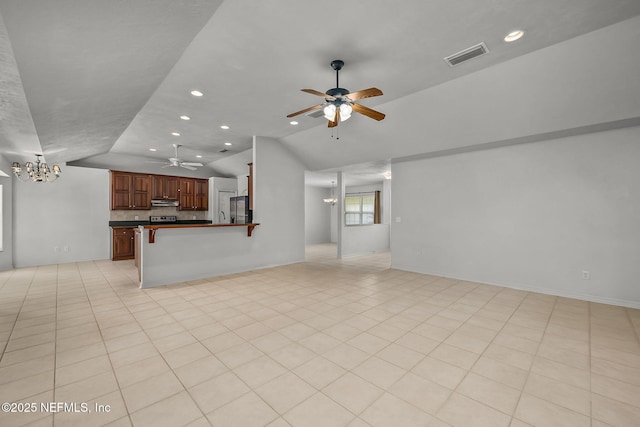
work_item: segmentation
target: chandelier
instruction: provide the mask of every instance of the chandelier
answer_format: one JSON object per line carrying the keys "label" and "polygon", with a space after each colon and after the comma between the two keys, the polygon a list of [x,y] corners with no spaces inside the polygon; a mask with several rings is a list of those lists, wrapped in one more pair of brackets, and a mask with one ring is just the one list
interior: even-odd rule
{"label": "chandelier", "polygon": [[17,162],[12,162],[12,170],[16,177],[18,177],[21,181],[46,182],[52,182],[59,178],[61,171],[60,167],[58,165],[54,165],[52,170],[49,169],[48,165],[40,160],[41,155],[36,155],[37,158],[34,166],[33,162],[26,162],[23,167]]}
{"label": "chandelier", "polygon": [[336,204],[338,200],[335,196],[334,193],[335,181],[332,181],[332,186],[331,191],[330,198],[325,198],[323,199],[324,203],[332,205],[334,205]]}

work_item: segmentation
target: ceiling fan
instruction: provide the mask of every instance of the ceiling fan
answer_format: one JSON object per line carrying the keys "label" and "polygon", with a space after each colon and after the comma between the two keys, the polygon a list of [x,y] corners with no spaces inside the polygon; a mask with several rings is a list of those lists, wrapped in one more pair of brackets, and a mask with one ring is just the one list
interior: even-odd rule
{"label": "ceiling fan", "polygon": [[178,150],[181,145],[177,144],[172,144],[175,150],[175,157],[168,158],[168,162],[154,162],[157,163],[161,163],[163,164],[162,168],[171,167],[181,167],[190,170],[197,170],[196,166],[198,167],[205,166],[201,163],[197,162],[185,162],[180,159],[178,155]]}
{"label": "ceiling fan", "polygon": [[323,108],[324,116],[328,121],[328,127],[333,127],[337,126],[339,122],[344,121],[351,117],[352,110],[358,113],[379,121],[385,118],[385,114],[356,103],[355,101],[366,98],[383,95],[382,91],[374,87],[351,93],[346,89],[339,87],[339,72],[344,65],[344,61],[340,60],[333,60],[330,65],[336,72],[336,87],[328,90],[324,93],[311,89],[300,89],[304,92],[325,98],[325,102],[287,115],[288,118],[294,117],[301,114],[318,110]]}

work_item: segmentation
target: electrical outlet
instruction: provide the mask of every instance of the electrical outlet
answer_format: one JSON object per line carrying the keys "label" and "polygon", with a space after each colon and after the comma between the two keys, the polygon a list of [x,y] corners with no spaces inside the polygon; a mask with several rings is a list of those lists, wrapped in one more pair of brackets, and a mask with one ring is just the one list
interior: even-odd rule
{"label": "electrical outlet", "polygon": [[590,271],[584,270],[582,272],[582,276],[583,280],[590,280]]}
{"label": "electrical outlet", "polygon": [[397,223],[401,223],[401,217],[395,217],[395,222]]}
{"label": "electrical outlet", "polygon": [[59,248],[58,246],[54,246],[53,250],[55,251],[53,252],[57,252],[55,253],[59,252]]}
{"label": "electrical outlet", "polygon": [[67,245],[66,244],[63,248],[64,252],[69,252],[69,246]]}
{"label": "electrical outlet", "polygon": [[196,220],[196,216],[194,216],[196,215],[192,216],[192,220]]}
{"label": "electrical outlet", "polygon": [[137,215],[135,215],[134,218],[135,220],[139,220],[139,216]]}

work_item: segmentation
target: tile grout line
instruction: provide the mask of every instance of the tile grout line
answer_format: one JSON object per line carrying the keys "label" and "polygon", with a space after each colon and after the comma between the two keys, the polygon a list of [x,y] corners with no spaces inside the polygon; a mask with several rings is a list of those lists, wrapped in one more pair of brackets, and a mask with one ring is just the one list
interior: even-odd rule
{"label": "tile grout line", "polygon": [[[514,412],[511,416],[511,423],[515,419],[520,421],[515,415],[519,406],[527,384],[531,375],[531,370],[535,362],[535,358],[538,353],[543,341],[554,311],[558,301],[558,297],[553,296],[553,304],[548,316],[545,327],[539,342],[536,348],[536,353],[532,356],[534,356],[532,363],[528,368],[526,377],[521,390],[520,391],[518,400],[514,408]],[[529,291],[528,294],[532,294]]]}
{"label": "tile grout line", "polygon": [[[457,392],[457,390],[471,372],[472,372],[473,368],[484,354],[487,348],[493,343],[500,333],[507,325],[510,319],[515,315],[526,299],[532,293],[525,291],[526,294],[520,301],[507,319],[505,319],[502,326],[496,333],[482,353],[478,355],[477,359],[475,361],[467,371],[454,390],[452,390],[452,394]],[[510,417],[510,423],[513,422],[514,414],[507,414],[501,410],[488,405],[462,393],[459,393],[472,400],[506,415]],[[484,308],[501,293],[497,293],[481,307]],[[493,381],[508,387],[511,387],[491,378],[489,378],[481,374],[477,374],[491,381]],[[526,379],[519,394],[521,395],[526,384]],[[517,408],[520,398],[519,398],[514,408],[514,413]],[[487,356],[485,356],[493,360],[496,360]],[[509,289],[501,287],[504,290]],[[501,361],[497,361],[501,363],[506,363]],[[447,400],[451,398],[450,394]]]}
{"label": "tile grout line", "polygon": [[[122,393],[122,388],[116,374],[110,354],[106,345],[104,336],[94,310],[94,305],[92,299],[87,291],[86,282],[81,270],[78,269],[81,282],[95,321],[99,331],[102,342],[101,342],[104,348],[111,367],[111,372],[117,384],[119,393],[125,408],[130,423],[133,427],[133,421],[125,399]],[[95,262],[91,263],[100,271],[105,281],[113,291],[113,287],[108,279],[104,274],[101,269],[97,266]],[[99,396],[95,399],[104,396],[112,392],[108,392],[101,396]],[[118,417],[115,421],[123,417]]]}
{"label": "tile grout line", "polygon": [[[33,269],[33,272],[27,288],[25,291],[24,296],[17,312],[15,320],[13,321],[13,325],[9,334],[6,342],[2,349],[0,357],[0,363],[4,358],[5,354],[11,340],[11,336],[12,336],[19,319],[20,313],[21,313],[34,280],[36,273],[37,269]],[[11,275],[11,276],[3,285],[3,289],[9,281],[16,274],[14,270]]]}

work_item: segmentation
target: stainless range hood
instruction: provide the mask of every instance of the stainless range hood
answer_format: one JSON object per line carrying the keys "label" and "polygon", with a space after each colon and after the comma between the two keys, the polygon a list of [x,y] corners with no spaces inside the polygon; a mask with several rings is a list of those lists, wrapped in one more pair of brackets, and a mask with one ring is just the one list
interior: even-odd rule
{"label": "stainless range hood", "polygon": [[152,200],[151,201],[151,206],[154,207],[178,207],[180,203],[176,200],[156,199]]}

